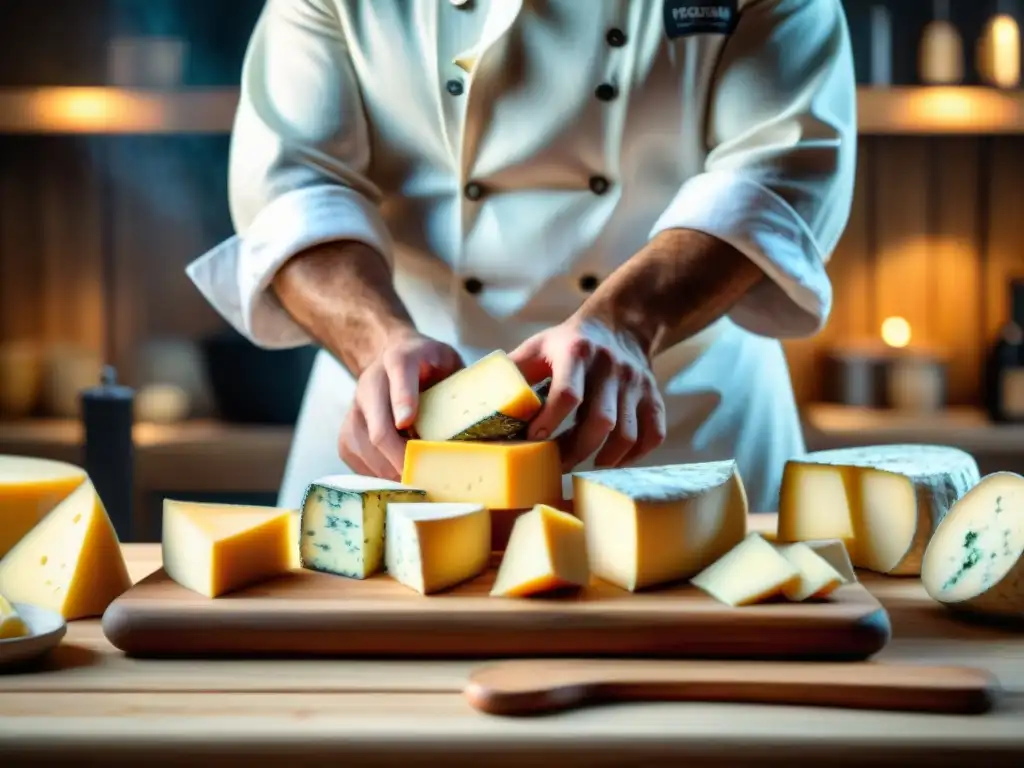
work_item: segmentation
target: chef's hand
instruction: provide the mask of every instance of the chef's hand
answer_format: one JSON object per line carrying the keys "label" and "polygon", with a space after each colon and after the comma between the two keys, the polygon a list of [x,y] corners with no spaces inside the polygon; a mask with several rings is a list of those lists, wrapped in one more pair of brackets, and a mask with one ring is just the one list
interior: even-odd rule
{"label": "chef's hand", "polygon": [[339,452],[343,461],[356,473],[395,480],[401,477],[407,440],[398,432],[412,426],[417,414],[420,391],[463,367],[463,363],[458,353],[448,345],[410,330],[389,342],[382,352],[359,376],[353,405],[342,426],[339,441]]}
{"label": "chef's hand", "polygon": [[536,334],[511,353],[511,357],[532,384],[551,376],[551,387],[544,407],[531,423],[528,433],[529,439],[546,439],[578,407],[575,426],[559,438],[564,471],[568,471],[600,449],[594,463],[601,467],[615,467],[637,460],[664,442],[666,428],[663,401],[646,355],[635,339],[627,333],[617,332],[602,321],[574,316],[562,324]]}

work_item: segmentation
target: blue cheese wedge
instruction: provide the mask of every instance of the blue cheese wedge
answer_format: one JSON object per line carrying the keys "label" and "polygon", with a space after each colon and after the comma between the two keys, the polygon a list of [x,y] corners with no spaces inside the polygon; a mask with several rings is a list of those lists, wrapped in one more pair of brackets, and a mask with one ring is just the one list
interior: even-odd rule
{"label": "blue cheese wedge", "polygon": [[383,565],[387,505],[391,502],[417,503],[426,501],[426,493],[422,490],[384,479],[349,474],[323,477],[308,485],[300,511],[299,559],[304,568],[363,580],[379,571]]}
{"label": "blue cheese wedge", "polygon": [[952,608],[991,616],[1024,617],[1024,477],[1010,472],[999,472],[987,476],[953,506],[935,532],[925,552],[921,575],[924,587],[932,598]]}

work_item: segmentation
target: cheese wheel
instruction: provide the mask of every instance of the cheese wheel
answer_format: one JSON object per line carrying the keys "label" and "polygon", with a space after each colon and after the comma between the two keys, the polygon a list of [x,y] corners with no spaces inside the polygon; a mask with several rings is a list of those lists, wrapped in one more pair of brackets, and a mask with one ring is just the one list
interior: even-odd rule
{"label": "cheese wheel", "polygon": [[11,456],[0,456],[0,558],[5,555],[37,524],[51,511],[85,481],[87,475],[83,469],[66,463],[33,457]]}

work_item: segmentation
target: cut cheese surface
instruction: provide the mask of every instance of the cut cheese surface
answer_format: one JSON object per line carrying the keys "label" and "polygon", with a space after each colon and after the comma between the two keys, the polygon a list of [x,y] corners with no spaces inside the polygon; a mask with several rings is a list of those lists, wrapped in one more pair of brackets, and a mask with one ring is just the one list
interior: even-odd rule
{"label": "cut cheese surface", "polygon": [[422,502],[427,500],[425,491],[388,480],[354,474],[325,476],[308,485],[301,507],[300,559],[304,568],[362,580],[380,571],[384,564],[386,508],[390,502]]}
{"label": "cut cheese surface", "polygon": [[1024,617],[1024,477],[1009,472],[999,472],[987,476],[957,503],[938,527],[925,552],[921,577],[927,593],[938,602],[969,611],[996,616]]}
{"label": "cut cheese surface", "polygon": [[472,365],[457,372],[421,393],[418,412],[414,427],[417,437],[427,441],[505,439],[515,437],[524,431],[529,421],[541,408],[542,400],[527,382],[515,364],[503,351],[498,350],[489,354]]}
{"label": "cut cheese surface", "polygon": [[844,583],[856,583],[858,580],[845,545],[842,541],[835,539],[831,540],[816,540],[803,542],[819,556],[825,560],[842,578]]}
{"label": "cut cheese surface", "polygon": [[68,620],[102,615],[109,604],[132,585],[115,530],[91,482],[87,478],[16,544],[0,562],[0,592],[13,602],[23,602],[54,610]]}
{"label": "cut cheese surface", "polygon": [[590,580],[584,528],[583,522],[574,516],[545,505],[538,506],[517,518],[491,592],[491,596],[523,597],[568,587],[585,587]]}
{"label": "cut cheese surface", "polygon": [[162,553],[165,571],[175,582],[199,594],[213,598],[291,571],[293,532],[291,510],[266,507],[187,502],[165,499],[163,509]]}
{"label": "cut cheese surface", "polygon": [[497,509],[531,508],[540,503],[558,506],[562,497],[561,464],[557,443],[552,441],[464,442],[455,441],[439,442],[412,440],[407,443],[402,481],[405,485],[424,489],[432,502],[475,503]]}
{"label": "cut cheese surface", "polygon": [[300,569],[302,565],[300,550],[301,530],[301,517],[300,510],[289,510],[290,514],[290,550],[289,554],[290,558],[290,564],[292,569]]}
{"label": "cut cheese surface", "polygon": [[791,601],[799,602],[814,598],[818,599],[826,597],[845,583],[844,577],[813,549],[805,543],[798,542],[779,546],[779,551],[799,572],[800,578],[797,582],[786,586],[782,591],[784,596]]}
{"label": "cut cheese surface", "polygon": [[71,464],[39,458],[15,456],[0,456],[0,558],[10,551],[19,540],[86,480],[85,470]]}
{"label": "cut cheese surface", "polygon": [[386,541],[385,553],[387,572],[398,582],[424,595],[436,593],[478,576],[488,567],[490,558],[490,516],[485,506],[468,503],[389,503],[387,509]]}
{"label": "cut cheese surface", "polygon": [[0,595],[0,640],[4,640],[25,637],[30,633],[27,625],[17,612],[14,607],[4,596]]}
{"label": "cut cheese surface", "polygon": [[742,541],[746,533],[748,507],[745,491],[734,460],[694,464],[602,470],[576,473],[573,477],[574,512],[584,522],[591,570],[601,579],[631,591],[692,577]]}
{"label": "cut cheese surface", "polygon": [[801,579],[800,571],[770,543],[757,533],[749,535],[731,550],[692,579],[691,583],[724,604],[735,607],[754,604],[782,594],[797,587]]}
{"label": "cut cheese surface", "polygon": [[930,445],[892,445],[850,448],[812,453],[786,463],[780,494],[778,537],[783,542],[831,539],[843,540],[854,566],[892,575],[917,575],[920,571],[921,559],[931,535],[951,506],[980,480],[978,466],[972,456],[956,448]]}

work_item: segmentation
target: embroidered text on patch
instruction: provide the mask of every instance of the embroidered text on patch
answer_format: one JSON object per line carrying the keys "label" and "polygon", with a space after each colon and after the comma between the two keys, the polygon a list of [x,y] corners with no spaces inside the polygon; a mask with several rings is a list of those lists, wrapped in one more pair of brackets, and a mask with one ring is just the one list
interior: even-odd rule
{"label": "embroidered text on patch", "polygon": [[738,13],[736,0],[664,0],[664,20],[666,36],[670,39],[704,33],[730,34],[735,29]]}

